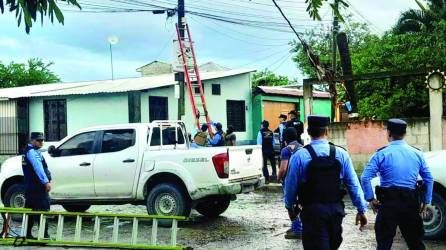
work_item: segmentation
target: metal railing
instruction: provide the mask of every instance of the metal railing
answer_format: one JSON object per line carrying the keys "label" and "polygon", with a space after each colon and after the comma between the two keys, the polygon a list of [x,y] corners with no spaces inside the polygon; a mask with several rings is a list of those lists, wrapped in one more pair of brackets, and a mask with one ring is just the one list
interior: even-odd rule
{"label": "metal railing", "polygon": [[[2,207],[0,211],[3,218],[3,229],[0,235],[0,245],[28,245],[71,246],[98,247],[129,249],[185,249],[177,244],[177,239],[178,221],[186,220],[186,217],[176,216],[143,215],[129,214],[86,213],[33,211],[29,209],[25,209]],[[171,220],[172,222],[170,237],[170,244],[158,244],[158,224],[159,220]],[[132,227],[130,243],[119,243],[119,236],[120,220],[132,220]],[[145,244],[138,241],[139,221],[152,221],[151,239]],[[113,218],[113,226],[111,238],[111,242],[101,239],[101,220],[105,218]],[[36,239],[27,239],[26,237],[28,222],[30,216],[39,216],[40,220],[38,224],[38,235]],[[48,217],[57,217],[56,236],[54,240],[45,238],[45,229]],[[82,238],[81,235],[83,218],[90,218],[94,220],[93,233],[91,238]],[[74,240],[67,240],[67,236],[63,234],[64,230],[64,222],[67,217],[75,218]],[[11,215],[22,215],[21,230],[19,235],[11,236],[10,232]]]}

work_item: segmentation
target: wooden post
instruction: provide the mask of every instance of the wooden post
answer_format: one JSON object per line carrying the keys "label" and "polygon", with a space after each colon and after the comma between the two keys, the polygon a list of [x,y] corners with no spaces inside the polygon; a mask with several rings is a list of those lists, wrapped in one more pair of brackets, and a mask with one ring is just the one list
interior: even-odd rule
{"label": "wooden post", "polygon": [[313,87],[311,83],[311,82],[304,81],[303,86],[304,109],[304,118],[305,116],[304,125],[304,136],[303,140],[304,144],[305,144],[309,143],[310,139],[306,131],[307,131],[308,126],[307,117],[312,114],[313,98]]}

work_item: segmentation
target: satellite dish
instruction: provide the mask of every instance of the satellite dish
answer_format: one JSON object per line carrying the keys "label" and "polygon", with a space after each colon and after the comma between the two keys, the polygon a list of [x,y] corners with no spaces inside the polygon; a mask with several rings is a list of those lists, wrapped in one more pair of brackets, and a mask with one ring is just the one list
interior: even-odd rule
{"label": "satellite dish", "polygon": [[118,37],[114,35],[108,37],[108,42],[112,45],[114,45],[118,43],[119,41]]}

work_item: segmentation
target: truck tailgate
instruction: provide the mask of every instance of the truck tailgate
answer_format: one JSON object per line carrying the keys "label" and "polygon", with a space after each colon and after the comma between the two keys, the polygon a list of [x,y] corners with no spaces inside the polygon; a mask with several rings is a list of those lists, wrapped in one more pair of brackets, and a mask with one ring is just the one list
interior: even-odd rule
{"label": "truck tailgate", "polygon": [[235,147],[228,147],[229,159],[229,181],[235,181],[247,179],[255,177],[261,176],[262,172],[262,164],[263,164],[261,146],[237,146]]}

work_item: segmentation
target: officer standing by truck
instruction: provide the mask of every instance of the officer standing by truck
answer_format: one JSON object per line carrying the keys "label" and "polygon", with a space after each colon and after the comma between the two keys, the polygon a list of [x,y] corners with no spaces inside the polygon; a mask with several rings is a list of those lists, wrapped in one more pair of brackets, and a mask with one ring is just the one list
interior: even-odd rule
{"label": "officer standing by truck", "polygon": [[367,207],[363,192],[356,174],[350,157],[345,150],[328,142],[328,126],[330,121],[329,117],[321,116],[308,116],[308,132],[312,140],[310,144],[299,150],[291,157],[285,183],[285,205],[288,210],[290,219],[294,220],[298,215],[297,206],[302,206],[301,218],[303,226],[303,249],[338,249],[342,242],[342,222],[345,215],[344,206],[342,199],[345,191],[342,191],[341,180],[347,188],[354,206],[359,210],[356,216],[356,225],[361,224],[360,231],[367,223],[367,218],[365,214]]}
{"label": "officer standing by truck", "polygon": [[[371,207],[378,212],[375,225],[375,231],[378,250],[389,250],[391,249],[397,226],[399,227],[409,249],[414,250],[418,250],[425,249],[423,242],[424,231],[422,218],[420,214],[425,213],[426,205],[431,203],[432,198],[433,178],[424,158],[423,153],[417,149],[410,146],[404,140],[406,132],[407,123],[400,119],[390,119],[387,123],[387,136],[389,145],[380,149],[374,154],[365,168],[362,175],[361,180],[365,195],[365,199],[370,202]],[[380,179],[380,186],[376,188],[376,200],[373,192],[371,181],[379,173]],[[420,174],[426,190],[425,195],[420,197],[420,191],[417,187],[417,181]],[[422,199],[420,205],[419,198]]]}
{"label": "officer standing by truck", "polygon": [[[276,169],[276,164],[274,152],[274,137],[273,133],[269,128],[269,122],[265,120],[261,122],[261,128],[257,136],[257,145],[262,145],[263,167],[263,176],[264,174],[266,185],[272,180],[276,180],[277,176]],[[272,174],[271,179],[269,174],[267,162],[269,159],[272,169]]]}
{"label": "officer standing by truck", "polygon": [[[24,153],[22,164],[22,168],[24,176],[25,202],[25,208],[29,208],[36,211],[50,211],[50,200],[49,193],[51,190],[51,175],[47,165],[39,149],[43,146],[44,137],[43,133],[37,132],[31,132],[31,142],[27,146]],[[40,216],[30,216],[28,221],[26,238],[34,238],[32,235],[32,228],[35,222]],[[45,238],[49,238],[48,232],[48,228],[46,225],[45,230]]]}

